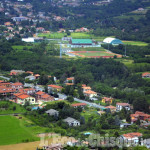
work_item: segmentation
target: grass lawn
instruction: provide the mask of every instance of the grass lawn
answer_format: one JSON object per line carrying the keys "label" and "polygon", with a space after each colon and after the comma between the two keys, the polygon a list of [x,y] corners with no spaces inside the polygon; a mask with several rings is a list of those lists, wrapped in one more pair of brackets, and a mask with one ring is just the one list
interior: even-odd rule
{"label": "grass lawn", "polygon": [[0,145],[4,145],[20,143],[23,142],[39,140],[39,138],[34,135],[34,133],[30,132],[32,131],[27,128],[29,127],[24,126],[24,124],[18,119],[13,116],[0,116]]}
{"label": "grass lawn", "polygon": [[[0,114],[8,114],[19,113],[23,113],[27,111],[24,109],[25,108],[15,103],[7,101],[0,101],[0,110]],[[6,110],[1,109],[1,108],[5,108],[2,106],[7,105],[8,105],[8,109],[7,107]]]}
{"label": "grass lawn", "polygon": [[87,48],[72,48],[73,51],[104,51],[106,50],[102,47],[91,47]]}
{"label": "grass lawn", "polygon": [[148,43],[140,41],[123,41],[123,43],[129,45],[142,46],[147,46],[148,44]]}
{"label": "grass lawn", "polygon": [[15,45],[11,47],[15,50],[28,50],[33,47],[31,46],[27,46],[19,45]]}
{"label": "grass lawn", "polygon": [[114,56],[114,54],[112,54],[104,52],[99,52],[89,53],[88,51],[85,53],[81,53],[81,55],[88,56]]}
{"label": "grass lawn", "polygon": [[114,60],[119,61],[127,66],[131,65],[134,61],[132,59],[128,59],[122,58],[120,59],[116,59]]}

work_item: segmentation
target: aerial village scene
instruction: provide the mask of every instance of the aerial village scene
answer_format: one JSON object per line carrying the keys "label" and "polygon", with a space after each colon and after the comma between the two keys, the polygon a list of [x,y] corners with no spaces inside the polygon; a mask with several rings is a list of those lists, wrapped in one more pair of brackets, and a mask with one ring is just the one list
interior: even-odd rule
{"label": "aerial village scene", "polygon": [[[109,12],[119,2],[116,0],[103,0],[99,1],[77,0],[59,0],[55,1],[51,0],[30,0],[2,0],[0,3],[0,150],[122,150],[148,150],[150,146],[150,43],[149,27],[150,19],[150,2],[141,0],[138,5],[138,0],[129,4],[125,0],[119,5],[126,10],[122,11],[117,7],[115,11]],[[107,9],[108,12],[98,12],[99,9]],[[105,17],[102,16],[98,17],[96,13],[102,13]],[[91,11],[96,8],[96,11]]]}

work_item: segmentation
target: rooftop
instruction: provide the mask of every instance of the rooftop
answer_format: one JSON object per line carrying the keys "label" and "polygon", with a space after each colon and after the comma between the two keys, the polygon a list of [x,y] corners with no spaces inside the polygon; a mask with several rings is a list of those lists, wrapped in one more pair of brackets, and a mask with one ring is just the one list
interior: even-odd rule
{"label": "rooftop", "polygon": [[92,40],[90,39],[72,39],[72,43],[75,44],[90,44],[88,43],[92,44]]}

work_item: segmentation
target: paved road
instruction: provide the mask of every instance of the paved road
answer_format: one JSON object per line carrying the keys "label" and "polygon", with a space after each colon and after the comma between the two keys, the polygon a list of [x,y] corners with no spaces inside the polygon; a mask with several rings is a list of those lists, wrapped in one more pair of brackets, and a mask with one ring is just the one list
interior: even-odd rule
{"label": "paved road", "polygon": [[[96,108],[105,109],[105,107],[94,103],[83,100],[76,98],[74,98],[74,100],[80,102],[80,103],[84,103],[88,104],[88,105]],[[59,93],[58,92],[59,98],[64,99],[68,98],[67,97],[67,95]]]}
{"label": "paved road", "polygon": [[10,78],[2,76],[0,76],[2,78],[8,80],[10,80]]}

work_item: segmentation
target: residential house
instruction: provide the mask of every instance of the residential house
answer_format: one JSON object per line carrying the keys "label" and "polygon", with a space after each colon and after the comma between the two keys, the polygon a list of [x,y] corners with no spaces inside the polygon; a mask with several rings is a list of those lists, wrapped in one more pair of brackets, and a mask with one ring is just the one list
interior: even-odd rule
{"label": "residential house", "polygon": [[116,111],[121,111],[124,107],[126,110],[130,110],[130,104],[126,103],[117,103],[116,106]]}
{"label": "residential house", "polygon": [[53,101],[54,99],[55,98],[49,95],[44,92],[40,91],[39,90],[36,94],[36,96],[37,100],[48,101]]}
{"label": "residential house", "polygon": [[31,75],[24,78],[27,79],[31,81],[35,80],[37,78],[35,76]]}
{"label": "residential house", "polygon": [[97,95],[97,93],[91,90],[87,90],[89,91],[85,91],[83,92],[85,96],[89,97],[90,98],[96,97]]}
{"label": "residential house", "polygon": [[37,80],[40,76],[39,74],[38,74],[36,74],[34,75]]}
{"label": "residential house", "polygon": [[150,115],[148,114],[142,113],[144,112],[136,111],[135,114],[132,114],[130,115],[131,119],[131,123],[135,123],[138,119],[141,121],[150,121]]}
{"label": "residential house", "polygon": [[36,99],[33,97],[29,95],[21,93],[16,93],[14,94],[16,103],[24,105],[26,101],[27,103],[27,101],[30,102],[30,104],[35,104],[36,103]]}
{"label": "residential house", "polygon": [[120,128],[126,128],[132,125],[128,123],[122,123],[121,125],[120,123]]}
{"label": "residential house", "polygon": [[36,90],[33,88],[26,88],[24,89],[19,89],[19,92],[22,93],[26,94],[31,95],[35,94]]}
{"label": "residential house", "polygon": [[54,109],[50,109],[44,112],[51,116],[59,116],[59,111],[58,111]]}
{"label": "residential house", "polygon": [[52,85],[48,85],[48,92],[56,91],[59,92],[61,91],[63,87],[61,86],[50,84]]}
{"label": "residential house", "polygon": [[74,77],[70,77],[66,79],[66,82],[69,83],[74,83]]}
{"label": "residential house", "polygon": [[84,108],[87,104],[85,103],[74,103],[76,104],[71,104],[71,106],[75,108],[80,107]]}
{"label": "residential house", "polygon": [[91,87],[87,86],[82,86],[83,92],[90,90],[91,90]]}
{"label": "residential house", "polygon": [[46,30],[42,27],[40,27],[36,28],[37,33],[38,32],[42,32]]}
{"label": "residential house", "polygon": [[107,109],[110,109],[111,113],[117,112],[116,111],[116,107],[111,105],[109,106],[104,107]]}
{"label": "residential house", "polygon": [[66,86],[73,86],[75,84],[73,83],[65,83]]}
{"label": "residential house", "polygon": [[143,136],[142,133],[136,132],[132,133],[130,133],[124,134],[120,137],[124,139],[123,140],[126,144],[127,147],[138,145],[140,141],[139,139]]}
{"label": "residential house", "polygon": [[16,89],[17,90],[22,89],[23,88],[23,84],[20,82],[15,82],[17,83],[12,83],[12,88]]}
{"label": "residential house", "polygon": [[149,139],[146,139],[143,141],[143,145],[147,147],[149,150],[150,148],[150,137]]}
{"label": "residential house", "polygon": [[7,96],[8,95],[12,96],[16,91],[15,89],[10,87],[0,86],[0,95]]}
{"label": "residential house", "polygon": [[26,72],[22,70],[21,70],[11,70],[10,72],[10,76],[14,75],[18,75],[24,73]]}
{"label": "residential house", "polygon": [[142,78],[150,78],[150,73],[148,72],[146,72],[142,74]]}
{"label": "residential house", "polygon": [[102,102],[108,104],[112,104],[113,99],[114,98],[104,97],[102,98]]}
{"label": "residential house", "polygon": [[28,18],[26,17],[12,17],[13,21],[18,22],[25,21],[23,20],[28,20]]}
{"label": "residential house", "polygon": [[33,75],[35,73],[31,71],[26,71],[26,73]]}
{"label": "residential house", "polygon": [[66,122],[69,126],[73,127],[74,126],[80,126],[80,122],[77,120],[73,118],[69,117],[68,117],[62,121]]}

